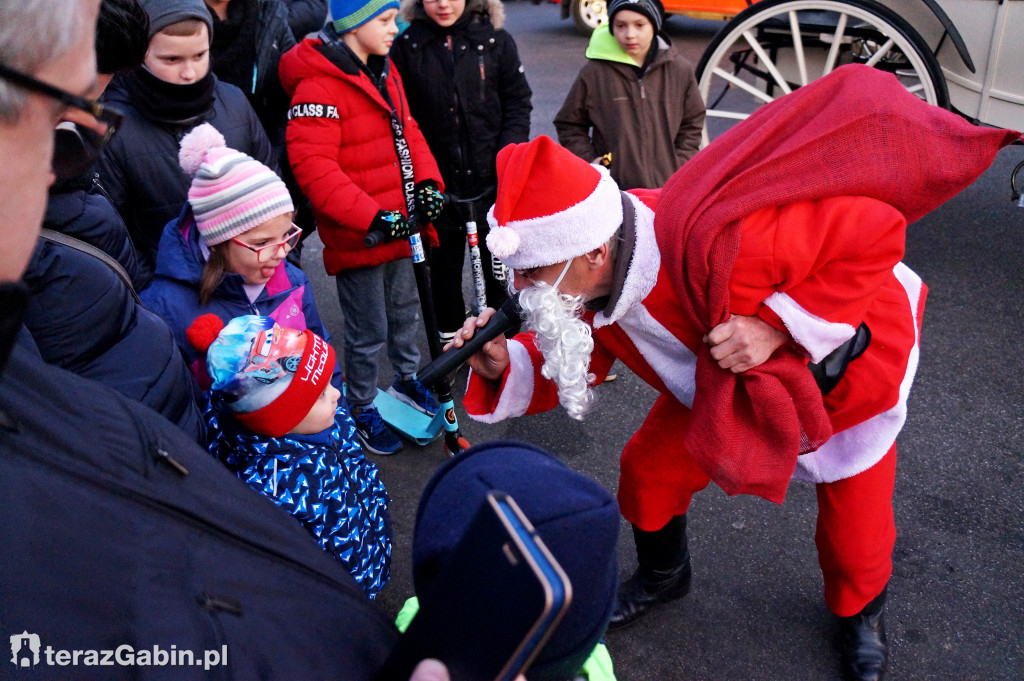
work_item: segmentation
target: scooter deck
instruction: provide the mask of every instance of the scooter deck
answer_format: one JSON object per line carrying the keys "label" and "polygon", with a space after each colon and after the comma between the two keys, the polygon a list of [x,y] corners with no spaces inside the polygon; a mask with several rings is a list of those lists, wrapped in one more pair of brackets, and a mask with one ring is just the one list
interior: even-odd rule
{"label": "scooter deck", "polygon": [[432,417],[414,408],[383,390],[378,388],[377,396],[374,400],[374,404],[387,424],[421,446],[428,444],[436,440],[442,433],[444,429],[444,417],[442,409]]}

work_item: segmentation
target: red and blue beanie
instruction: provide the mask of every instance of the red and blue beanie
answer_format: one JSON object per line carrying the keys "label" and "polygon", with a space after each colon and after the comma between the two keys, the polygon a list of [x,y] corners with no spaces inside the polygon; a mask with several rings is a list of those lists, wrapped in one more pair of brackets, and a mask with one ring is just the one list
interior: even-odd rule
{"label": "red and blue beanie", "polygon": [[208,314],[197,318],[187,330],[188,341],[198,349],[206,352],[207,369],[212,380],[212,390],[240,422],[252,431],[273,437],[280,437],[292,431],[306,416],[330,382],[335,364],[335,352],[329,344],[309,330],[301,331],[280,326],[272,318],[253,315],[237,317],[224,325],[216,315]]}
{"label": "red and blue beanie", "polygon": [[439,467],[427,484],[419,502],[413,537],[413,577],[416,594],[421,597],[427,592],[488,493],[497,490],[507,493],[519,506],[570,579],[573,595],[568,611],[526,673],[529,681],[548,681],[575,677],[604,634],[615,603],[618,575],[616,552],[620,513],[614,496],[597,482],[574,471],[543,450],[525,442],[495,441],[472,447]]}

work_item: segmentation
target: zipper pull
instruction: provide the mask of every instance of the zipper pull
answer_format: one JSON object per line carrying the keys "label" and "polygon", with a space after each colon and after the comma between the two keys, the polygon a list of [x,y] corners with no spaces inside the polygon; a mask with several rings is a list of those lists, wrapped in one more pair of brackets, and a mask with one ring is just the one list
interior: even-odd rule
{"label": "zipper pull", "polygon": [[485,67],[485,63],[483,55],[481,54],[478,59],[480,75],[480,99],[484,101],[486,92],[485,89],[486,74]]}
{"label": "zipper pull", "polygon": [[219,597],[204,593],[197,596],[198,603],[205,609],[211,612],[225,612],[237,616],[242,616],[243,612],[241,604],[233,599]]}
{"label": "zipper pull", "polygon": [[167,451],[159,447],[155,452],[157,461],[162,461],[170,466],[180,474],[183,476],[189,475],[189,471],[182,465],[172,458]]}

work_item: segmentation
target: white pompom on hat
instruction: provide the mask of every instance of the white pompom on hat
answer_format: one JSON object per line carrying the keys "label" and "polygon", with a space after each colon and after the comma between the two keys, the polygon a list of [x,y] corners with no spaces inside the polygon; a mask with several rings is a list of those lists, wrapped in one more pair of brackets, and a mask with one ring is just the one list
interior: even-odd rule
{"label": "white pompom on hat", "polygon": [[556,264],[584,254],[599,247],[614,235],[622,223],[623,215],[619,188],[605,168],[587,163],[543,134],[528,143],[508,145],[499,152],[496,160],[498,183],[496,202],[487,215],[490,231],[486,240],[489,250],[507,266],[519,270]]}

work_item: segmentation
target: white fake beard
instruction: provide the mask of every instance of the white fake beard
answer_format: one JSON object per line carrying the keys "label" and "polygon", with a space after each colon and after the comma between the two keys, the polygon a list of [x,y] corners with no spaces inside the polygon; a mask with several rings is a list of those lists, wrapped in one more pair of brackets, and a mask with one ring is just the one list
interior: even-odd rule
{"label": "white fake beard", "polygon": [[591,354],[594,346],[591,327],[581,319],[584,300],[582,296],[572,297],[561,293],[549,284],[541,282],[524,288],[519,294],[519,302],[523,311],[527,328],[535,334],[537,346],[545,360],[541,370],[543,376],[555,382],[558,388],[559,401],[573,419],[582,420],[593,404],[594,396],[590,383],[594,382],[595,376],[588,372]]}

